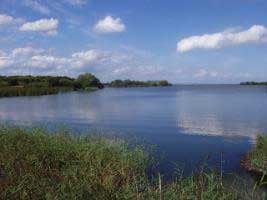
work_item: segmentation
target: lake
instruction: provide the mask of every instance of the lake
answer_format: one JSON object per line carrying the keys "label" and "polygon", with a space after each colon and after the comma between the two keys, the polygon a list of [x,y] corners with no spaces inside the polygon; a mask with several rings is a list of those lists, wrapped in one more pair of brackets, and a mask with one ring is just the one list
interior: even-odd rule
{"label": "lake", "polygon": [[29,126],[44,125],[50,127],[65,127],[81,131],[92,130],[109,134],[116,134],[138,138],[157,145],[158,152],[164,155],[161,168],[166,174],[177,166],[182,167],[185,174],[189,174],[198,166],[204,163],[211,167],[222,168],[224,172],[241,171],[239,164],[241,156],[251,148],[257,135],[267,133],[267,87],[256,87],[233,85],[183,85],[163,88],[126,88],[118,89],[108,88],[91,93],[81,92],[73,92],[49,96],[0,98],[0,123],[13,123],[18,125]]}

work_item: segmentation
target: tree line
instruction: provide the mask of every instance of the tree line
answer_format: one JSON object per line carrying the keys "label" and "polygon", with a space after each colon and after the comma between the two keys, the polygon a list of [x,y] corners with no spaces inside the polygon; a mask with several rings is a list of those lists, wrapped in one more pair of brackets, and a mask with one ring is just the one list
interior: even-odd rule
{"label": "tree line", "polygon": [[171,86],[171,85],[168,81],[164,80],[156,81],[137,81],[126,79],[128,80],[115,80],[107,84],[110,87],[156,87],[163,86],[161,87],[167,86]]}
{"label": "tree line", "polygon": [[242,85],[267,85],[267,82],[258,82],[252,81],[250,82],[245,82],[239,83]]}
{"label": "tree line", "polygon": [[93,75],[89,73],[84,73],[86,74],[79,75],[76,79],[64,76],[0,76],[0,97],[24,96],[38,96],[43,95],[56,94],[62,92],[77,90],[81,90],[92,91],[98,89],[100,89],[104,87],[100,80]]}
{"label": "tree line", "polygon": [[[0,97],[23,96],[35,96],[53,94],[69,91],[78,90],[94,91],[95,90],[104,88],[104,85],[100,80],[90,73],[80,74],[77,78],[72,78],[65,76],[12,76],[0,76]],[[114,80],[109,83],[105,84],[105,86],[118,88],[121,87],[149,87],[168,86],[172,85],[167,81],[165,80],[155,81],[144,81],[122,80]]]}
{"label": "tree line", "polygon": [[97,78],[93,75],[89,73],[84,73],[86,74],[79,75],[76,79],[64,76],[0,76],[0,87],[36,87],[40,88],[45,87],[43,88],[52,87],[67,87],[77,89],[85,89],[89,87],[103,88],[103,85],[98,78]]}

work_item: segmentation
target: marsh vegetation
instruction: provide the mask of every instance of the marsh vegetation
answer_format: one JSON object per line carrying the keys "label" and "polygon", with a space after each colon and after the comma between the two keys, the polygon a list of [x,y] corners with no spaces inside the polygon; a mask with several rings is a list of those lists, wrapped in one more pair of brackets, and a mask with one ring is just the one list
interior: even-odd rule
{"label": "marsh vegetation", "polygon": [[178,176],[174,177],[171,181],[165,182],[160,172],[153,173],[152,177],[148,177],[148,170],[151,169],[152,158],[142,146],[130,146],[124,140],[116,138],[107,138],[99,136],[75,137],[68,133],[63,131],[52,133],[39,129],[26,130],[14,127],[1,127],[0,132],[0,198],[3,199],[204,199],[264,199],[264,193],[259,193],[257,185],[251,188],[243,187],[240,183],[235,180],[230,183],[226,183],[223,178],[222,174],[212,171],[206,172],[200,171],[188,177]]}

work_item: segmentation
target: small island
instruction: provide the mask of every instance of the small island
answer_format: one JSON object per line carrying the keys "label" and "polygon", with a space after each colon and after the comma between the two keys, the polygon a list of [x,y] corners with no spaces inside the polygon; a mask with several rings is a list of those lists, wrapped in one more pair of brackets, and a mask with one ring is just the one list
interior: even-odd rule
{"label": "small island", "polygon": [[107,84],[108,87],[124,88],[129,87],[160,87],[173,86],[167,80],[153,81],[142,81],[128,80],[130,79],[125,80],[121,80],[117,79],[119,80],[115,80]]}

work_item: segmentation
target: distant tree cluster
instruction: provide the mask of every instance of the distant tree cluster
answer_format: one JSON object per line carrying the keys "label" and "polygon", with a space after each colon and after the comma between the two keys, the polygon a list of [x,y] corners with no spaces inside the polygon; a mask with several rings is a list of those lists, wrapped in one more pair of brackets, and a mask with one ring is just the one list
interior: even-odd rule
{"label": "distant tree cluster", "polygon": [[103,84],[93,75],[89,73],[86,73],[79,76],[76,79],[64,76],[0,76],[0,97],[23,96],[35,96],[51,94],[55,94],[61,92],[76,90],[84,90],[91,91],[103,88]]}
{"label": "distant tree cluster", "polygon": [[69,87],[76,89],[85,89],[89,87],[92,87],[103,88],[103,84],[93,75],[89,73],[86,73],[81,75],[76,79],[64,76],[0,76],[0,87],[8,87],[12,86],[21,87]]}
{"label": "distant tree cluster", "polygon": [[242,85],[266,85],[267,87],[267,82],[256,82],[253,81],[249,82],[245,82],[239,83]]}
{"label": "distant tree cluster", "polygon": [[[0,76],[0,97],[23,96],[35,96],[51,94],[55,94],[61,92],[77,90],[81,90],[92,91],[103,88],[104,86],[100,81],[100,80],[90,73],[80,74],[77,78],[72,78],[65,76],[4,76]],[[155,81],[145,81],[123,80],[115,80],[105,85],[112,87],[118,87],[116,88],[125,87],[151,87],[168,86],[172,86],[169,82],[165,80]]]}
{"label": "distant tree cluster", "polygon": [[113,87],[152,87],[167,86],[171,86],[171,85],[168,81],[164,80],[156,81],[142,81],[126,80],[114,80],[108,84],[108,86]]}

